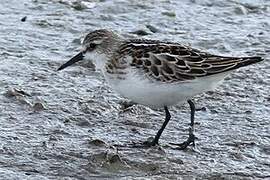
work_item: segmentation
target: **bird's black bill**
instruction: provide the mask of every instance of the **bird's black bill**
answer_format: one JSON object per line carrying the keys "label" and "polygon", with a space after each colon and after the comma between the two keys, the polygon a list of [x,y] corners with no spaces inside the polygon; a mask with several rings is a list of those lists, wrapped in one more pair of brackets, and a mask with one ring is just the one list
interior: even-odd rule
{"label": "bird's black bill", "polygon": [[79,53],[68,61],[62,65],[56,70],[59,71],[77,62],[83,60],[83,53],[81,52]]}

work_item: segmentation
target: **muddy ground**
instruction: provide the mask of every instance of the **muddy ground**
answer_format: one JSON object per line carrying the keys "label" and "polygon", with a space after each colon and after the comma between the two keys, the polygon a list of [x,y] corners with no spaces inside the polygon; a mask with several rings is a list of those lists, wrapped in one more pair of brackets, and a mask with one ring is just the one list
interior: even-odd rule
{"label": "muddy ground", "polygon": [[[235,0],[185,0],[181,1],[173,0],[102,0],[97,1],[39,0],[1,0],[0,7],[0,158],[0,179],[195,179],[270,179],[270,127],[269,123],[270,109],[270,63],[269,59],[270,47],[270,0],[244,0],[240,2]],[[235,71],[215,91],[195,96],[197,107],[205,107],[205,111],[196,112],[196,134],[198,138],[195,148],[191,147],[184,151],[175,150],[168,146],[168,142],[182,142],[188,137],[189,109],[187,104],[170,107],[172,118],[161,139],[160,147],[148,148],[131,148],[126,144],[142,141],[154,135],[163,122],[165,112],[138,105],[123,111],[121,103],[124,99],[110,89],[101,74],[95,71],[91,64],[79,64],[60,72],[55,71],[59,66],[77,52],[82,38],[87,32],[101,28],[112,29],[125,36],[156,39],[182,42],[212,53],[237,56],[244,55],[259,55],[265,58],[264,62]],[[118,149],[114,144],[121,145]]]}

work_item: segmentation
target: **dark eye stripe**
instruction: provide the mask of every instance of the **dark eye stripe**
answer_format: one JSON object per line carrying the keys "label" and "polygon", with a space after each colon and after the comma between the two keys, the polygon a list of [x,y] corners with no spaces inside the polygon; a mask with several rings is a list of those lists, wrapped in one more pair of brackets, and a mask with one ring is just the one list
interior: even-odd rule
{"label": "dark eye stripe", "polygon": [[89,46],[88,46],[86,51],[91,51],[95,49],[97,45],[98,44],[90,43]]}
{"label": "dark eye stripe", "polygon": [[96,44],[92,43],[90,43],[89,47],[93,49],[96,47]]}

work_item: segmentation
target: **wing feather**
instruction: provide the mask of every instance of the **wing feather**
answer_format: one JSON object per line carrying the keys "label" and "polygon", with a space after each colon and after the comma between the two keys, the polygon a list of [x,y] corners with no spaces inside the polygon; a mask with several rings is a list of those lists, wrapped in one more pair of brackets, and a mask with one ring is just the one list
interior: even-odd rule
{"label": "wing feather", "polygon": [[159,41],[143,40],[133,40],[122,45],[119,51],[123,56],[128,55],[132,56],[132,62],[129,64],[134,67],[142,70],[150,77],[160,81],[172,82],[179,81],[188,81],[197,78],[216,74],[228,71],[257,62],[263,59],[259,57],[227,57],[214,55],[183,45],[176,43],[163,42]]}

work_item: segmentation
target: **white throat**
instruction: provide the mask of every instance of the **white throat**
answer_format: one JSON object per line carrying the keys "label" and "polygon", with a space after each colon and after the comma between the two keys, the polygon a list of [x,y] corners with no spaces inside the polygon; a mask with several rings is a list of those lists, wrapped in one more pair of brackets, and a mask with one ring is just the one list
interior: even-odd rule
{"label": "white throat", "polygon": [[86,52],[86,54],[84,56],[85,59],[88,60],[92,61],[94,64],[96,69],[99,70],[103,71],[105,69],[105,65],[108,59],[108,58],[105,54],[101,53],[97,53],[96,51],[92,52]]}

